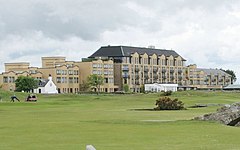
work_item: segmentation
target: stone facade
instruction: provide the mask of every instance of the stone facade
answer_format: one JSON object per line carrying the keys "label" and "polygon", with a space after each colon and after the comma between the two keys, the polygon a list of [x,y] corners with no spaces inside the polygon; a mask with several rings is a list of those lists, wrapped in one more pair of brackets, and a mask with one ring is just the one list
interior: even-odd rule
{"label": "stone facade", "polygon": [[102,47],[88,58],[81,61],[66,61],[66,57],[42,57],[42,67],[30,67],[30,63],[26,62],[16,63],[5,63],[5,71],[0,76],[0,86],[5,90],[15,90],[15,85],[14,81],[20,76],[31,76],[37,79],[47,79],[50,73],[52,76],[52,80],[56,85],[59,93],[75,93],[79,92],[82,84],[86,83],[88,75],[97,74],[104,77],[104,85],[101,86],[101,92],[109,92],[122,91],[125,84],[127,84],[132,92],[140,92],[140,89],[146,84],[151,84],[155,83],[162,84],[178,84],[178,86],[187,89],[221,89],[231,83],[231,76],[223,71],[216,69],[203,69],[199,68],[195,65],[186,66],[185,64],[186,60],[173,50],[155,49],[154,47],[148,48],[121,46],[105,46],[107,47]]}

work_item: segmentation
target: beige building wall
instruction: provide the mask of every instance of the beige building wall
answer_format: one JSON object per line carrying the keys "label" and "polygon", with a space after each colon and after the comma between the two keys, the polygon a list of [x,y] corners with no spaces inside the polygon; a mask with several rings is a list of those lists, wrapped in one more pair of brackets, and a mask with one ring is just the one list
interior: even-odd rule
{"label": "beige building wall", "polygon": [[184,75],[183,73],[185,68],[184,63],[185,59],[184,61],[180,56],[175,58],[172,56],[167,57],[163,55],[159,56],[155,54],[149,55],[145,53],[143,54],[139,54],[136,52],[131,55],[131,57],[124,57],[122,63],[116,64],[115,65],[116,71],[115,69],[116,74],[121,66],[122,75],[123,76],[119,78],[119,77],[120,76],[116,75],[115,80],[122,80],[122,83],[118,82],[116,83],[120,85],[120,89],[123,90],[123,86],[124,84],[128,84],[131,90],[135,92],[139,92],[141,88],[144,84],[153,83],[173,83],[181,85],[185,84],[184,83]]}
{"label": "beige building wall", "polygon": [[51,75],[52,77],[53,82],[55,83],[58,89],[57,89],[59,93],[78,93],[80,89],[79,88],[80,80],[79,67],[77,66],[71,66],[61,65],[63,66],[58,66],[51,68],[39,68],[39,69],[43,74],[43,78],[46,79]]}
{"label": "beige building wall", "polygon": [[89,76],[93,74],[96,74],[104,77],[104,84],[100,87],[100,91],[103,92],[115,92],[113,91],[117,90],[118,86],[115,86],[114,83],[114,68],[113,61],[111,60],[107,60],[105,61],[100,59],[98,60],[91,60],[88,62],[80,62],[78,63],[79,67],[81,82],[79,83],[83,84],[84,82],[86,83]]}
{"label": "beige building wall", "polygon": [[28,71],[30,64],[31,63],[25,62],[20,62],[18,63],[5,63],[5,72],[13,71],[18,72]]}
{"label": "beige building wall", "polygon": [[[13,71],[8,71],[10,72],[3,72],[0,77],[1,77],[0,84],[2,87],[2,89],[9,91],[14,91],[16,89],[15,84],[15,80],[20,76],[30,76],[29,72],[25,71],[20,73],[17,73]],[[41,74],[38,75],[41,76]]]}
{"label": "beige building wall", "polygon": [[66,64],[66,57],[42,57],[42,68],[48,68],[52,67],[59,66]]}
{"label": "beige building wall", "polygon": [[190,87],[194,87],[198,89],[222,89],[223,87],[228,85],[231,84],[231,77],[229,74],[225,73],[220,70],[216,69],[201,69],[197,68],[197,65],[193,64],[195,65],[191,65],[187,66],[186,72],[187,84]]}

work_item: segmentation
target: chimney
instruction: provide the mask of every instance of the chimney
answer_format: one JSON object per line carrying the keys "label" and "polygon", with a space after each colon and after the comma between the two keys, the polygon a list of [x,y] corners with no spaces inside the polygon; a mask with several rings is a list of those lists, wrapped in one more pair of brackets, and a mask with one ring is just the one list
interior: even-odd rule
{"label": "chimney", "polygon": [[52,81],[52,77],[50,73],[48,79],[50,81]]}
{"label": "chimney", "polygon": [[151,49],[155,49],[155,46],[153,45],[149,45],[148,48]]}

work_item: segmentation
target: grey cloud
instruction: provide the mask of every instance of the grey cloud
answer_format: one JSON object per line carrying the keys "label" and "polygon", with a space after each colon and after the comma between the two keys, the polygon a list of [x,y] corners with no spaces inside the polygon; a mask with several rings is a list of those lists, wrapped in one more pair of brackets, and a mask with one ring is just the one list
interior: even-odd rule
{"label": "grey cloud", "polygon": [[19,34],[23,35],[28,32],[40,31],[47,36],[54,38],[67,38],[73,36],[78,36],[85,40],[97,40],[102,32],[109,30],[116,30],[120,25],[124,28],[124,25],[129,26],[138,26],[141,22],[140,16],[123,6],[124,3],[118,3],[111,1],[78,1],[52,1],[48,2],[44,1],[29,2],[25,1],[9,1],[11,2],[0,3],[0,21],[2,24],[6,24],[6,26],[0,24],[0,29],[2,36],[8,34]]}
{"label": "grey cloud", "polygon": [[[237,65],[239,53],[239,44],[235,44],[240,40],[238,34],[240,30],[240,16],[239,1],[231,0],[122,0],[120,1],[106,0],[22,0],[0,0],[0,63],[4,62],[10,59],[36,61],[31,58],[60,54],[68,56],[71,59],[78,59],[78,57],[89,55],[99,47],[105,44],[117,44],[139,46],[146,46],[153,43],[159,48],[175,49],[187,59],[189,63],[196,63],[201,66],[209,66],[228,64],[233,63]],[[239,17],[228,15],[235,11]],[[230,49],[233,55],[226,55]]]}
{"label": "grey cloud", "polygon": [[[94,0],[88,1],[90,0],[53,0],[49,1],[45,0],[23,0],[19,1],[15,0],[11,0],[6,2],[0,2],[0,31],[2,39],[5,35],[12,34],[19,34],[23,35],[29,32],[40,31],[48,37],[63,39],[73,36],[77,36],[85,40],[98,40],[101,34],[106,31],[112,31],[130,26],[133,27],[141,27],[148,32],[154,32],[163,30],[162,25],[170,19],[174,17],[176,21],[168,23],[176,23],[176,26],[183,24],[185,20],[194,21],[192,18],[196,19],[193,15],[195,10],[201,10],[204,14],[204,11],[211,11],[223,6],[227,6],[231,5],[231,2],[224,0],[220,1],[214,0],[209,1],[203,0],[202,1],[198,0],[193,1],[191,0],[172,0],[150,1],[145,0],[131,1],[124,0],[120,1],[104,0],[100,1]],[[157,17],[155,18],[150,18],[142,16],[125,6],[129,2],[133,2],[149,9],[156,13]],[[181,11],[186,11],[187,8],[191,10],[185,13]],[[179,18],[175,18],[179,14],[183,13]],[[204,17],[203,13],[202,20]]]}

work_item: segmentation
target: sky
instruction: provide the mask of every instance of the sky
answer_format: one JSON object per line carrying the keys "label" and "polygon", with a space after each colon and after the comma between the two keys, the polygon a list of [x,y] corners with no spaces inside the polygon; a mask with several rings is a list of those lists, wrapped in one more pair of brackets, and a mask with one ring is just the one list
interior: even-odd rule
{"label": "sky", "polygon": [[78,61],[89,56],[102,46],[112,45],[113,46],[122,45],[126,46],[147,47],[151,45],[155,46],[156,48],[174,50],[187,60],[186,65],[195,64],[200,68],[232,69],[240,80],[240,71],[239,67],[240,61],[240,1],[234,0],[122,0],[118,1],[112,0],[0,0],[0,72],[4,71],[4,63],[17,62],[30,62],[31,66],[37,67],[41,67],[41,57],[52,56],[65,56],[68,61]]}

